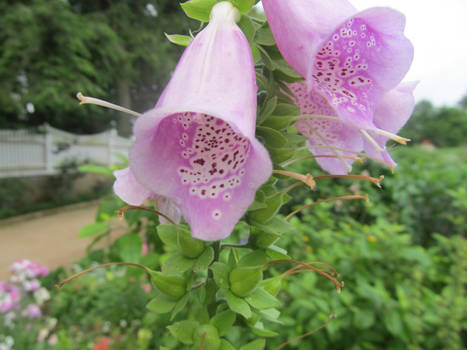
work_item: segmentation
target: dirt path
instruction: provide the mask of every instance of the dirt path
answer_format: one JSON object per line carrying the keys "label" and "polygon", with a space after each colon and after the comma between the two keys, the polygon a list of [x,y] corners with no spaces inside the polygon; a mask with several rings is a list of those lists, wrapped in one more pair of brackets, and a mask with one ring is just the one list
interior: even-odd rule
{"label": "dirt path", "polygon": [[86,247],[92,239],[78,239],[77,236],[80,229],[85,225],[93,222],[97,208],[98,202],[94,201],[65,208],[64,210],[57,210],[48,215],[37,217],[33,215],[27,215],[10,220],[0,221],[0,281],[7,279],[9,275],[8,268],[11,264],[21,258],[25,258],[43,265],[51,269],[60,266],[68,267],[74,262],[84,256]]}

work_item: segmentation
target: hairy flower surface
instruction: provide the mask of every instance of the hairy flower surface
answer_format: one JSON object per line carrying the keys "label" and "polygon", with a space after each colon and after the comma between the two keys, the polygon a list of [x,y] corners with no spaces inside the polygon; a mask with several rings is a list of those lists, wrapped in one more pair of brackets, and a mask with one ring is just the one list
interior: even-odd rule
{"label": "hairy flower surface", "polygon": [[[383,151],[377,151],[374,145],[367,140],[357,129],[344,123],[339,119],[325,118],[325,116],[335,117],[337,113],[323,96],[315,89],[308,93],[305,83],[294,83],[288,85],[289,89],[295,95],[291,96],[303,115],[309,115],[324,116],[323,118],[316,117],[304,118],[296,122],[298,130],[309,139],[307,143],[311,152],[317,157],[317,162],[323,169],[332,174],[345,174],[349,172],[354,161],[351,157],[364,150],[368,156],[391,167],[396,165],[385,148],[388,138],[377,134],[372,131],[368,131]],[[382,100],[376,109],[374,122],[377,127],[391,133],[397,133],[407,121],[412,113],[415,103],[413,91],[417,83],[411,82],[402,84],[385,94]]]}
{"label": "hairy flower surface", "polygon": [[[171,79],[154,108],[146,113],[137,120],[134,130],[136,140],[131,149],[129,158],[131,173],[141,189],[128,195],[127,199],[137,202],[142,198],[154,194],[169,199],[180,211],[190,226],[194,237],[205,240],[217,240],[227,237],[232,231],[234,226],[254,200],[255,192],[271,175],[272,166],[268,153],[255,137],[256,117],[256,79],[250,46],[242,31],[235,23],[239,16],[238,11],[228,2],[220,2],[213,7],[210,24],[200,32],[185,51]],[[117,183],[117,194],[125,192]]]}
{"label": "hairy flower surface", "polygon": [[296,71],[306,79],[309,91],[316,89],[329,103],[343,122],[358,129],[369,130],[378,129],[374,122],[375,112],[385,93],[396,87],[408,71],[413,58],[413,48],[410,42],[404,35],[405,19],[404,15],[390,8],[372,8],[359,12],[346,0],[263,0],[263,5],[269,24],[282,55]]}

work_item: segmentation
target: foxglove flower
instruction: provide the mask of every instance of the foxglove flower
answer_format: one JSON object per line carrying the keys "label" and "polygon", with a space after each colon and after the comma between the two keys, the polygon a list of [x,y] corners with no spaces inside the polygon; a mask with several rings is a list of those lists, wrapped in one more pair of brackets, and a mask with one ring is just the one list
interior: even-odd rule
{"label": "foxglove flower", "polygon": [[[131,205],[138,206],[142,204],[147,199],[155,200],[158,210],[163,214],[170,218],[173,222],[178,223],[181,221],[181,215],[179,210],[170,199],[155,194],[138,183],[129,167],[124,169],[114,171],[114,175],[116,179],[113,187],[114,191],[122,200]],[[158,217],[161,224],[169,224],[168,220],[161,216]]]}
{"label": "foxglove flower", "polygon": [[[413,92],[419,82],[407,82],[401,84],[397,87],[384,95],[382,100],[376,109],[375,113],[374,124],[378,129],[387,131],[395,135],[406,123],[412,114],[415,106],[415,100]],[[397,165],[391,157],[385,147],[388,137],[369,131],[372,137],[383,151],[379,152],[367,139],[364,139],[364,149],[366,154],[373,158],[378,160],[391,168]]]}
{"label": "foxglove flower", "polygon": [[314,88],[326,99],[343,122],[358,129],[379,131],[374,122],[374,113],[385,93],[397,86],[408,70],[413,58],[413,48],[409,40],[404,36],[405,18],[402,14],[389,8],[371,8],[359,13],[347,0],[263,0],[264,10],[278,47],[284,57],[295,70],[306,79],[309,93]]}
{"label": "foxglove flower", "polygon": [[[271,176],[272,166],[268,153],[255,137],[256,117],[256,94],[257,90],[253,59],[249,43],[236,23],[240,13],[228,2],[220,2],[213,7],[210,24],[200,32],[185,51],[171,79],[154,108],[138,118],[134,130],[136,139],[131,149],[129,159],[131,171],[137,183],[149,192],[170,199],[176,206],[190,225],[194,237],[204,240],[217,240],[227,237],[232,231],[235,225],[253,201],[256,190]],[[139,191],[139,199],[143,197],[144,191]]]}
{"label": "foxglove flower", "polygon": [[[322,95],[314,89],[308,94],[305,83],[294,83],[287,86],[293,94],[292,98],[299,108],[302,115],[315,115],[314,117],[304,118],[296,122],[297,129],[308,138],[307,143],[311,152],[317,157],[317,162],[323,169],[332,174],[346,174],[350,171],[354,156],[364,150],[369,157],[385,164],[392,168],[396,165],[385,148],[388,138],[379,134],[372,135],[374,140],[383,151],[377,151],[374,145],[362,136],[357,129],[344,123],[336,117],[337,113]],[[415,103],[413,95],[413,90],[417,83],[410,82],[402,84],[385,94],[382,100],[376,109],[374,121],[376,127],[391,133],[397,133],[407,121],[412,113]]]}

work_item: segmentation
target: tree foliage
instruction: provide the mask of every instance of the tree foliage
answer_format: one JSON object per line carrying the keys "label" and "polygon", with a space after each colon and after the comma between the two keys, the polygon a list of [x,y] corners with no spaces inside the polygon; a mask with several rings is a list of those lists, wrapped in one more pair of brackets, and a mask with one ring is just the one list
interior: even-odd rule
{"label": "tree foliage", "polygon": [[467,96],[458,104],[461,108],[445,106],[439,108],[432,105],[432,103],[426,100],[419,102],[416,106],[413,115],[401,133],[401,134],[412,139],[413,143],[419,143],[428,140],[438,147],[451,147],[465,144],[466,140],[465,136],[467,133],[467,109],[462,109],[463,100],[467,101]]}
{"label": "tree foliage", "polygon": [[[87,95],[104,98],[142,111],[152,106],[174,67],[179,50],[165,40],[163,31],[186,31],[188,23],[178,8],[178,3],[169,0],[161,1],[121,0],[115,1],[63,0],[24,0],[1,2],[0,7],[0,43],[2,50],[0,54],[0,112],[3,118],[0,122],[0,127],[10,127],[26,125],[38,125],[46,122],[65,130],[85,133],[96,132],[108,127],[111,120],[118,119],[117,113],[93,107],[80,107],[75,97],[77,90]],[[120,130],[124,133],[128,133],[128,123],[122,123]]]}

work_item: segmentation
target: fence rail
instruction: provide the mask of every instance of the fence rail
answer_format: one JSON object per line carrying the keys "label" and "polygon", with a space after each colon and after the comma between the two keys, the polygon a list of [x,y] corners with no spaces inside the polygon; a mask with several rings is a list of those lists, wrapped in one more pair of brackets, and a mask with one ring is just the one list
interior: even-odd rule
{"label": "fence rail", "polygon": [[120,153],[127,156],[132,140],[118,136],[115,128],[102,133],[91,135],[76,135],[56,129],[48,125],[44,125],[38,130],[0,130],[0,178],[46,175],[58,174],[60,166],[70,161],[85,162],[90,162],[105,165],[109,165],[118,161],[116,154]]}

